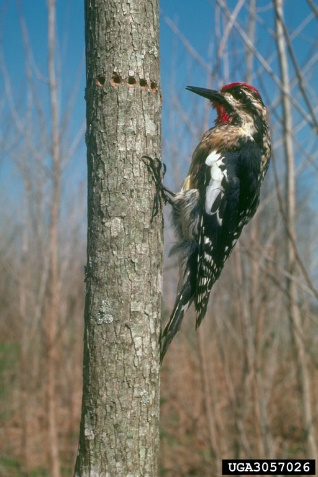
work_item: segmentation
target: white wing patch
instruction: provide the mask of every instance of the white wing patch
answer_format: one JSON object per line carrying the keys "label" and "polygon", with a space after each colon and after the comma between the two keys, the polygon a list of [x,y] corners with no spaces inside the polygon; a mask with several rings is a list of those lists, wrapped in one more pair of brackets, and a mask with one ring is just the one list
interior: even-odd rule
{"label": "white wing patch", "polygon": [[218,160],[223,159],[220,153],[215,152],[217,151],[212,151],[207,157],[205,161],[205,164],[208,166],[213,166]]}
{"label": "white wing patch", "polygon": [[222,220],[219,215],[219,211],[217,210],[212,213],[213,204],[218,198],[221,193],[221,199],[224,191],[224,189],[222,185],[222,181],[224,177],[227,179],[227,170],[222,170],[220,166],[224,166],[223,162],[224,158],[221,154],[216,152],[217,151],[213,151],[206,157],[205,163],[210,169],[211,179],[206,189],[205,209],[207,214],[212,215],[216,213],[219,224],[222,225]]}

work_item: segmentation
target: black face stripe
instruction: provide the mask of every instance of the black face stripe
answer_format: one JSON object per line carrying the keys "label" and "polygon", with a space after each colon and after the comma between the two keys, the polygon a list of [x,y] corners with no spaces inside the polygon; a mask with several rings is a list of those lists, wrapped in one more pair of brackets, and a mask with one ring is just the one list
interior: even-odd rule
{"label": "black face stripe", "polygon": [[[245,107],[243,108],[254,115],[252,116],[259,116],[260,112],[259,107],[258,109],[255,105],[255,103],[249,95],[244,94],[244,98],[241,102],[241,104]],[[258,98],[257,101],[259,102]]]}
{"label": "black face stripe", "polygon": [[248,94],[241,86],[236,86],[231,89],[227,90],[233,97],[241,103],[245,110],[254,115],[259,115],[260,113],[259,108],[255,107],[255,103],[261,104],[264,107],[261,97],[255,92],[251,90],[248,90]]}

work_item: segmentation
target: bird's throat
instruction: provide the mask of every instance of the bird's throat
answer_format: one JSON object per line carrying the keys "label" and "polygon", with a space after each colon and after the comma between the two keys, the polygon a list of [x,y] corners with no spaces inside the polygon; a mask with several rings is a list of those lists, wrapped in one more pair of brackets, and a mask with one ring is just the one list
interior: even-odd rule
{"label": "bird's throat", "polygon": [[229,123],[231,122],[231,118],[226,111],[225,107],[223,105],[215,104],[212,106],[216,109],[217,113],[217,117],[215,123],[217,125]]}

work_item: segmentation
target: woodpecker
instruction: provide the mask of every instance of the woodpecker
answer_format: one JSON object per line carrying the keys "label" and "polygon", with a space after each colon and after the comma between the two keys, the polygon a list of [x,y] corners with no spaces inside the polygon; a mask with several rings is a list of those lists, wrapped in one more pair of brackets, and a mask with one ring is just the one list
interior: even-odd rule
{"label": "woodpecker", "polygon": [[172,340],[179,329],[185,312],[194,301],[196,313],[196,329],[206,314],[210,293],[244,227],[254,215],[259,204],[260,188],[268,168],[271,152],[270,134],[267,122],[266,108],[257,89],[247,83],[237,82],[226,85],[219,91],[190,86],[185,89],[209,99],[217,114],[214,127],[205,132],[193,154],[188,174],[179,193],[174,193],[162,184],[157,162],[148,156],[144,156],[148,161],[147,165],[151,168],[158,188],[164,201],[172,204],[172,219],[175,229],[177,242],[172,248],[170,254],[178,254],[179,264],[179,283],[175,304],[168,323],[160,337],[161,361],[162,361]]}

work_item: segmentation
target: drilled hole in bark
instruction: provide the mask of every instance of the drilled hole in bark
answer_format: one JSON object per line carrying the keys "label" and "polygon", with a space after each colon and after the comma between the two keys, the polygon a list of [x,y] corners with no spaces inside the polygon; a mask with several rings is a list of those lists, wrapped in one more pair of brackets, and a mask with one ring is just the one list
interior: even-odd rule
{"label": "drilled hole in bark", "polygon": [[128,85],[132,87],[135,86],[136,82],[136,81],[135,77],[131,76],[129,76],[127,81]]}
{"label": "drilled hole in bark", "polygon": [[154,92],[156,92],[158,89],[157,83],[153,81],[151,81],[150,86],[151,90]]}
{"label": "drilled hole in bark", "polygon": [[111,76],[110,82],[112,86],[119,86],[117,85],[121,84],[122,80],[119,74],[115,72],[114,71],[112,78]]}
{"label": "drilled hole in bark", "polygon": [[96,78],[96,85],[101,87],[102,86],[105,84],[105,75],[98,75]]}
{"label": "drilled hole in bark", "polygon": [[142,89],[146,89],[148,85],[147,80],[143,79],[140,79],[140,83],[139,81],[140,86]]}

